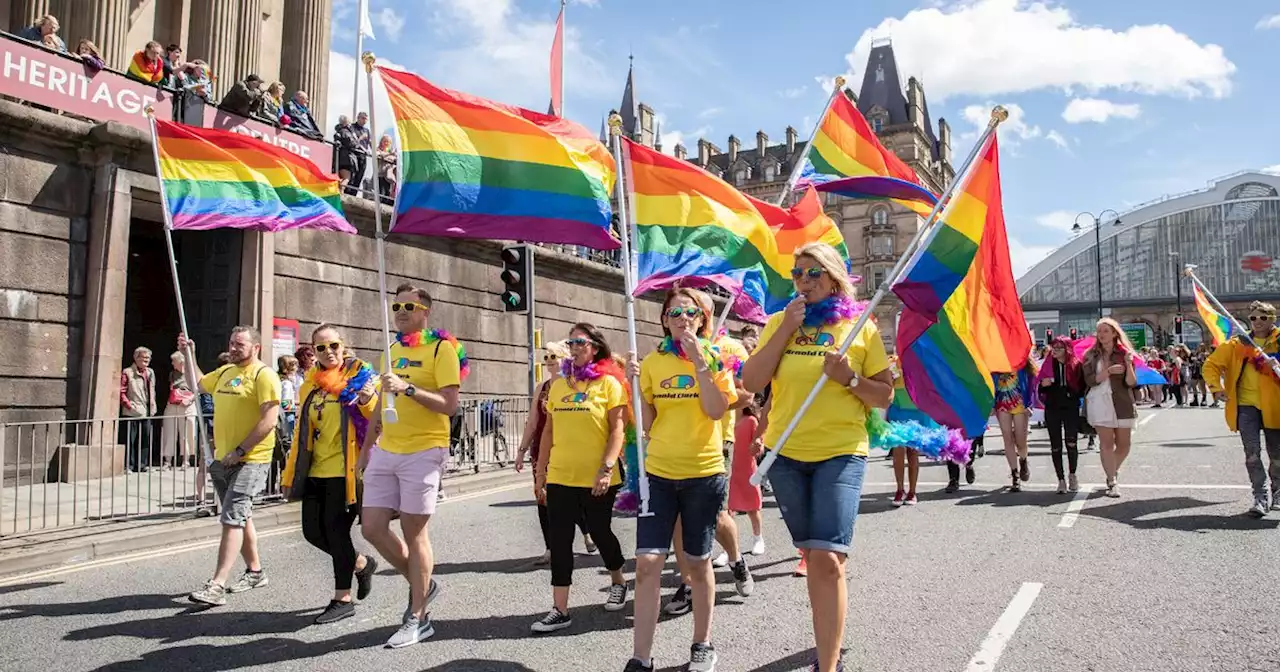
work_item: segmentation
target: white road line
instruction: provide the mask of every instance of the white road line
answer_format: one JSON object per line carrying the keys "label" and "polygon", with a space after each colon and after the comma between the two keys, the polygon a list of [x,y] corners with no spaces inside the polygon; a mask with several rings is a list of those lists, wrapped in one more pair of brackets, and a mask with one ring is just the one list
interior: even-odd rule
{"label": "white road line", "polygon": [[1004,649],[1015,633],[1020,623],[1029,611],[1044,586],[1040,583],[1024,583],[990,631],[978,651],[970,660],[964,672],[989,672],[994,669]]}
{"label": "white road line", "polygon": [[[66,566],[48,569],[0,579],[0,587],[18,584],[81,572],[87,570],[108,567],[143,560],[165,557],[219,546],[219,539],[214,538],[172,547],[156,549],[93,560]],[[441,506],[520,488],[532,488],[529,484],[522,482],[476,492],[450,497],[439,502]],[[258,533],[259,539],[268,538],[300,531],[301,526],[295,524]]]}
{"label": "white road line", "polygon": [[[1250,490],[1252,486],[1233,484],[1133,484],[1122,482],[1120,486],[1124,489],[1146,489],[1169,490],[1187,489],[1194,490]],[[1056,490],[1056,484],[1022,482],[1023,490],[1043,490],[1047,491]],[[896,482],[870,482],[864,483],[864,488],[896,488]],[[947,482],[940,481],[934,482],[919,481],[916,486],[921,489],[946,486]],[[1106,488],[1104,483],[1082,483],[1080,488],[1099,489]],[[992,490],[1004,487],[1005,483],[988,483]]]}
{"label": "white road line", "polygon": [[1162,413],[1166,409],[1160,409],[1148,414],[1144,417],[1138,422],[1138,427],[1143,427],[1154,418]]}
{"label": "white road line", "polygon": [[1075,495],[1069,504],[1058,525],[1059,528],[1069,528],[1073,527],[1077,520],[1080,512],[1083,508],[1093,490],[1092,488],[1086,489],[1082,487]]}

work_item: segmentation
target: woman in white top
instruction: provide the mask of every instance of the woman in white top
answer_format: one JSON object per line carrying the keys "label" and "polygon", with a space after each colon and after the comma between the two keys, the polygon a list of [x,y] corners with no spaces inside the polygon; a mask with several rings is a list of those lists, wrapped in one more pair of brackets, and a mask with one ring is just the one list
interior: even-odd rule
{"label": "woman in white top", "polygon": [[1085,404],[1088,422],[1097,430],[1100,441],[1100,457],[1106,478],[1107,497],[1119,497],[1117,486],[1118,472],[1130,450],[1131,433],[1137,419],[1133,391],[1136,386],[1136,376],[1133,363],[1134,349],[1117,322],[1111,318],[1104,318],[1097,323],[1095,343],[1085,352],[1082,366],[1087,389]]}

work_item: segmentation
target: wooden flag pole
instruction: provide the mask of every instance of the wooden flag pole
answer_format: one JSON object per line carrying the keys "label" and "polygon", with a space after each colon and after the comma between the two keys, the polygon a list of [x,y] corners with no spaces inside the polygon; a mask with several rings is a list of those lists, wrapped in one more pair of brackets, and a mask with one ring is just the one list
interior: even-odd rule
{"label": "wooden flag pole", "polygon": [[[384,334],[383,342],[384,372],[390,372],[391,364],[390,347],[391,343],[390,310],[386,277],[385,244],[386,235],[382,223],[382,203],[380,194],[375,191],[374,203],[376,234],[376,250],[378,266],[379,299],[382,305],[383,326]],[[376,129],[375,113],[374,80],[373,75],[377,57],[371,52],[366,52],[361,56],[367,74],[370,105],[370,128]],[[384,391],[382,398],[382,421],[387,424],[397,423],[398,417],[394,402],[394,395]],[[379,161],[375,150],[373,158],[374,175],[380,175]]]}
{"label": "wooden flag pole", "polygon": [[[893,268],[883,281],[837,352],[841,356],[845,355],[873,313],[874,308],[883,300],[915,254],[917,248],[936,227],[941,212],[951,195],[963,181],[958,179],[952,182],[937,201],[925,222],[918,230]],[[800,407],[792,417],[775,446],[769,448],[767,454],[750,480],[752,484],[759,485],[823,387],[828,381],[828,376],[823,372]],[[992,111],[988,125],[971,152],[958,174],[966,174],[982,149],[996,131],[999,124],[1008,118],[1008,111],[1003,106],[996,106]]]}

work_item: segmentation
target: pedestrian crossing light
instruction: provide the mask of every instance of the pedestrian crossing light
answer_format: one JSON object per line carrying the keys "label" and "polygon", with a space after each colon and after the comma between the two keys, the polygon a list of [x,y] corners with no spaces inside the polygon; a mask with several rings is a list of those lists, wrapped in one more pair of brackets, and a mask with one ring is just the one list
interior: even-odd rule
{"label": "pedestrian crossing light", "polygon": [[1181,336],[1183,333],[1183,317],[1180,315],[1176,315],[1174,321],[1174,331],[1177,336]]}
{"label": "pedestrian crossing light", "polygon": [[505,287],[501,297],[505,312],[526,312],[529,308],[532,274],[531,251],[527,244],[506,246],[501,253],[502,266],[501,279]]}

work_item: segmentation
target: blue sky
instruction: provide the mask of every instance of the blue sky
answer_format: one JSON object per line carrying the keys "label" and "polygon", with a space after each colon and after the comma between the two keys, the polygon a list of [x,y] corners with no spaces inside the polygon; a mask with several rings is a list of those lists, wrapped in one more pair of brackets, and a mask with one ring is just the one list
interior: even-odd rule
{"label": "blue sky", "polygon": [[[1067,239],[1078,211],[1120,210],[1169,194],[1200,188],[1213,178],[1244,169],[1280,168],[1274,111],[1280,107],[1280,0],[1169,1],[1165,0],[1071,0],[1047,2],[1016,0],[811,0],[793,5],[767,0],[569,0],[565,115],[596,130],[603,114],[620,102],[630,53],[634,53],[638,96],[658,112],[667,152],[679,140],[691,148],[702,135],[723,148],[730,133],[751,144],[760,128],[777,143],[789,124],[806,134],[821,112],[831,76],[846,74],[857,91],[871,39],[892,38],[902,75],[922,79],[933,117],[946,117],[953,129],[953,155],[965,157],[991,104],[1005,104],[1014,114],[1001,131],[1004,202],[1015,271],[1025,270]],[[446,86],[535,109],[545,109],[548,98],[548,53],[559,0],[370,0],[376,40],[364,44],[383,58]],[[329,116],[351,109],[356,27],[355,0],[335,0]]]}

